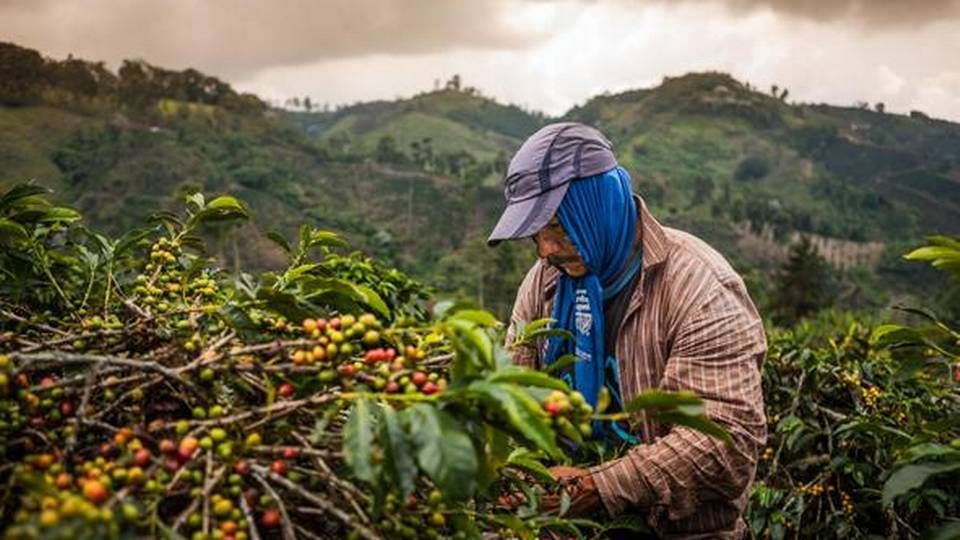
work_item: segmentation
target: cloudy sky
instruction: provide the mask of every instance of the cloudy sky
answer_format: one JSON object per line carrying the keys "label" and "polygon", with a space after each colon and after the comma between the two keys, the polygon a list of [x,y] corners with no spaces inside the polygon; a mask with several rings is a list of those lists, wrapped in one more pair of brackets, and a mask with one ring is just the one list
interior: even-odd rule
{"label": "cloudy sky", "polygon": [[68,53],[117,66],[123,58],[138,58],[169,68],[194,67],[227,80],[240,89],[273,99],[309,95],[318,102],[333,104],[411,96],[458,72],[466,85],[478,87],[484,94],[556,115],[598,93],[657,85],[662,78],[692,71],[722,70],[764,89],[775,83],[790,90],[790,100],[850,105],[858,101],[884,102],[890,111],[922,110],[936,117],[960,120],[960,0],[260,0],[0,0],[0,39],[36,48],[49,57],[64,58]]}

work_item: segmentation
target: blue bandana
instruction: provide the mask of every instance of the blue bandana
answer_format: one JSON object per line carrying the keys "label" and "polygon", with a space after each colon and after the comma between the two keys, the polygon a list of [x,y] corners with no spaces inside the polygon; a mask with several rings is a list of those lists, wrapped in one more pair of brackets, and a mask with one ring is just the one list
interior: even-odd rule
{"label": "blue bandana", "polygon": [[[544,362],[549,365],[565,354],[574,353],[579,360],[562,375],[572,387],[583,394],[587,402],[596,407],[601,388],[608,387],[616,407],[620,407],[618,363],[611,353],[604,350],[604,301],[615,296],[629,284],[640,270],[643,253],[629,260],[634,243],[637,220],[636,204],[633,198],[629,174],[620,166],[598,175],[579,179],[571,183],[557,211],[558,220],[586,266],[588,273],[577,279],[562,273],[558,280],[552,315],[557,327],[570,331],[576,337],[573,341],[557,337],[549,339]],[[637,441],[620,426],[594,421],[594,436],[603,437],[610,430],[622,440],[632,443]]]}

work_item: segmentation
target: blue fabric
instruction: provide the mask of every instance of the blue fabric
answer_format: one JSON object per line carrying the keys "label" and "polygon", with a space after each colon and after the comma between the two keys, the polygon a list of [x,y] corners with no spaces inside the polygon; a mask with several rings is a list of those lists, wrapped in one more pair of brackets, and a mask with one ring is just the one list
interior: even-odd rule
{"label": "blue fabric", "polygon": [[[630,178],[626,170],[618,166],[602,174],[573,181],[557,211],[558,220],[586,266],[588,272],[578,279],[562,274],[558,280],[552,315],[557,328],[569,330],[576,337],[573,341],[554,336],[548,343],[544,362],[549,365],[565,354],[572,353],[579,357],[566,377],[592,406],[596,407],[600,389],[606,386],[619,397],[617,369],[609,370],[608,352],[604,350],[604,300],[614,296],[630,283],[640,270],[642,254],[629,261],[634,242],[637,220],[637,209],[632,194]],[[594,423],[594,431],[601,435],[605,428],[599,423]]]}

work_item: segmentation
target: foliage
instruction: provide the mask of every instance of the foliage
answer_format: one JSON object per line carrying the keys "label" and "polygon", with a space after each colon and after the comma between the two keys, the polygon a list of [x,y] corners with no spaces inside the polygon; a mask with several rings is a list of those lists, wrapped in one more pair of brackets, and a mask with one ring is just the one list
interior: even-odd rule
{"label": "foliage", "polygon": [[828,306],[833,302],[834,286],[831,272],[826,262],[813,246],[808,236],[791,246],[787,259],[777,274],[772,301],[773,320],[782,325],[790,325]]}
{"label": "foliage", "polygon": [[762,156],[751,156],[742,160],[737,166],[733,175],[736,180],[743,181],[759,180],[767,176],[771,170],[770,162]]}
{"label": "foliage", "polygon": [[[294,244],[278,233],[269,236],[289,257],[283,270],[258,274],[224,272],[205,258],[199,233],[205,226],[238,224],[251,217],[245,203],[231,196],[188,195],[184,212],[156,212],[152,226],[113,240],[83,228],[75,212],[48,204],[40,187],[20,185],[0,195],[0,239],[5,247],[0,264],[0,520],[6,538],[107,538],[143,536],[176,538],[189,530],[194,538],[352,537],[357,538],[476,538],[491,532],[503,537],[534,538],[550,530],[581,537],[605,531],[605,525],[540,512],[540,495],[555,488],[545,466],[569,461],[561,449],[561,437],[583,442],[595,414],[584,398],[550,375],[514,366],[501,346],[502,329],[493,314],[440,303],[431,317],[420,303],[425,293],[420,285],[374,261],[338,253],[346,244],[337,234],[304,225]],[[655,393],[629,406],[724,436],[705,416],[696,396]],[[500,495],[521,490],[529,502],[518,510],[500,506]]]}
{"label": "foliage", "polygon": [[[955,537],[960,510],[960,333],[924,310],[908,310],[921,317],[922,325],[914,327],[888,323],[870,328],[850,317],[805,321],[790,329],[773,329],[770,334],[770,353],[762,371],[771,432],[746,517],[754,537],[864,538],[874,536],[914,538],[924,532],[941,538]],[[960,254],[955,238],[933,237],[930,245],[907,254],[907,259],[931,261],[945,270],[955,270],[949,262]]]}

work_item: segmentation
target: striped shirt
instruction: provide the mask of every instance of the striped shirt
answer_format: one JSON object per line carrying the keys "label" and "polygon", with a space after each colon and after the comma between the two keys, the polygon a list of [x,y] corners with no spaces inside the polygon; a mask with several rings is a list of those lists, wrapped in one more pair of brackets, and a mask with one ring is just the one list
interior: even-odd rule
{"label": "striped shirt", "polygon": [[[662,538],[742,538],[746,525],[741,517],[755,473],[759,453],[767,437],[759,368],[767,349],[764,326],[740,276],[718,252],[691,234],[660,226],[637,196],[641,239],[644,250],[642,273],[625,312],[616,337],[616,350],[621,376],[621,392],[626,402],[645,389],[690,390],[705,400],[707,416],[724,427],[734,440],[729,445],[685,427],[658,424],[639,414],[631,426],[642,442],[621,458],[597,465],[590,470],[608,514],[639,513]],[[512,342],[518,323],[550,317],[555,281],[560,271],[539,260],[528,272],[519,289],[507,334],[507,343]],[[515,363],[539,368],[542,352],[514,349]]]}

